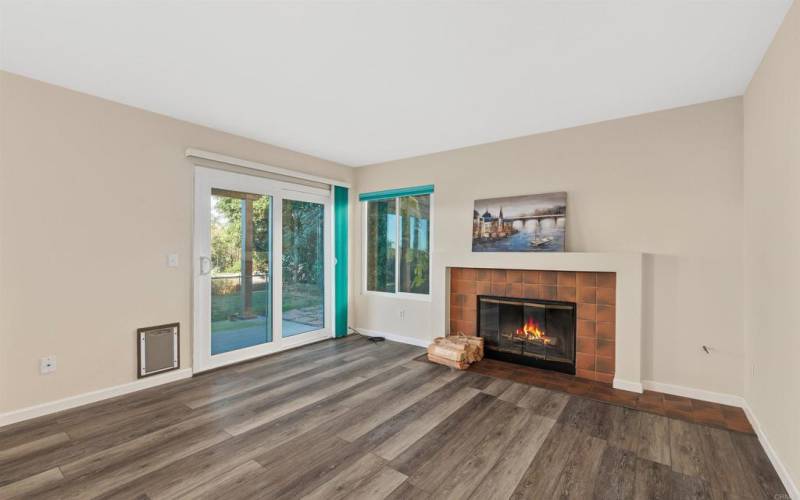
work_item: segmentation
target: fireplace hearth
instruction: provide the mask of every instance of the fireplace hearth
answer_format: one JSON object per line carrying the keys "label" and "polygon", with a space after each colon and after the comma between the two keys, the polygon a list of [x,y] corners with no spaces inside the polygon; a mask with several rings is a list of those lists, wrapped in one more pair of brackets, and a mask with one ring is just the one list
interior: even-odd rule
{"label": "fireplace hearth", "polygon": [[485,339],[485,353],[486,357],[574,374],[576,373],[576,304],[569,302],[496,296],[478,295],[477,299],[478,305],[477,334]]}

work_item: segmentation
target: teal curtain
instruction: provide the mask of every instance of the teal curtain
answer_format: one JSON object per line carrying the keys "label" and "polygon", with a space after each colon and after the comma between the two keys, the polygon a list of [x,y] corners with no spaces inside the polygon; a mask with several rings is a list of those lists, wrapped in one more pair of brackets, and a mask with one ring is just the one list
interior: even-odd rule
{"label": "teal curtain", "polygon": [[411,187],[364,193],[359,194],[359,202],[378,200],[406,196],[415,196],[419,195],[430,194],[434,192],[434,185],[425,185],[421,186]]}
{"label": "teal curtain", "polygon": [[335,258],[335,275],[334,279],[335,293],[335,320],[334,331],[336,337],[342,337],[347,335],[348,301],[348,219],[349,189],[341,186],[334,186],[334,218],[335,232],[334,236]]}

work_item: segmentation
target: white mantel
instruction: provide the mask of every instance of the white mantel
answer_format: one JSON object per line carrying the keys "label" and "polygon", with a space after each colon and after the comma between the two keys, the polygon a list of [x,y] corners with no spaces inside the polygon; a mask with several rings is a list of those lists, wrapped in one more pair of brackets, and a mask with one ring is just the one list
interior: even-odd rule
{"label": "white mantel", "polygon": [[448,297],[450,289],[448,268],[458,267],[504,269],[605,272],[616,272],[616,307],[615,376],[613,387],[642,393],[641,373],[642,353],[642,277],[643,255],[639,253],[487,253],[480,252],[456,253],[448,252],[444,254],[435,253],[432,259],[432,324],[434,332],[447,332],[449,323]]}

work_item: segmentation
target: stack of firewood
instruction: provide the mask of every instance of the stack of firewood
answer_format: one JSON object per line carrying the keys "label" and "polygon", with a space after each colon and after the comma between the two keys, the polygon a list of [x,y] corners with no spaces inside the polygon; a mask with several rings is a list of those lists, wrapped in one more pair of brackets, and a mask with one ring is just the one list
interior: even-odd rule
{"label": "stack of firewood", "polygon": [[484,353],[483,338],[461,334],[458,334],[445,337],[437,337],[429,347],[427,352],[429,361],[461,370],[466,369],[470,364],[482,359]]}

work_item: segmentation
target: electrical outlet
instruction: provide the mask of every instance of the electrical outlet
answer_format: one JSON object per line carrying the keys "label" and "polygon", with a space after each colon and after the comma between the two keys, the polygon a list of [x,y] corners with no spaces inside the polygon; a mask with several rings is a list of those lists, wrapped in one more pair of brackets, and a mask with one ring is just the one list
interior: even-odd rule
{"label": "electrical outlet", "polygon": [[167,263],[168,267],[175,268],[177,268],[179,264],[178,255],[179,254],[168,254],[167,259]]}
{"label": "electrical outlet", "polygon": [[400,310],[400,319],[403,320],[405,319],[405,310]]}
{"label": "electrical outlet", "polygon": [[56,355],[49,355],[40,359],[40,374],[48,374],[56,371],[57,366]]}

